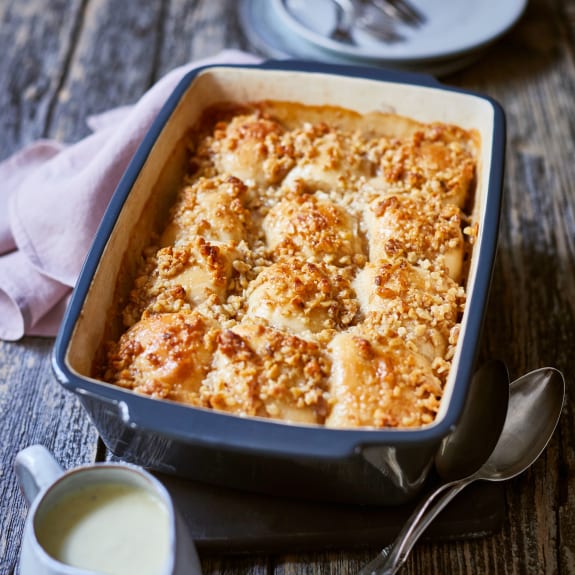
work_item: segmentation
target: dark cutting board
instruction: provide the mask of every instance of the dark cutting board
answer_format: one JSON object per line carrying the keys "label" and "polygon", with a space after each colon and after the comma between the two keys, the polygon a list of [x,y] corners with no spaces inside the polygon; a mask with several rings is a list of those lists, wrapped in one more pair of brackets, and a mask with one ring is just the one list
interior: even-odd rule
{"label": "dark cutting board", "polygon": [[[165,475],[156,474],[172,494],[175,504],[185,520],[200,551],[218,553],[262,553],[312,550],[347,549],[382,546],[391,542],[419,500],[417,496],[413,504],[392,507],[349,505],[281,498],[219,487]],[[426,539],[459,539],[483,536],[498,530],[502,524],[505,508],[503,485],[480,482],[469,486],[441,513],[425,534]]]}

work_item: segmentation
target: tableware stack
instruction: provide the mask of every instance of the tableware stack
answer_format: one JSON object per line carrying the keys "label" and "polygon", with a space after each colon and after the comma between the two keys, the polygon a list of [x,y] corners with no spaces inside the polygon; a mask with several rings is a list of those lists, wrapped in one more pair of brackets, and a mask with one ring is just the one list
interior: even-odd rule
{"label": "tableware stack", "polygon": [[[317,0],[313,2],[302,0],[241,0],[238,5],[240,21],[249,40],[263,54],[276,58],[296,58],[334,63],[371,65],[443,76],[456,71],[470,64],[480,57],[486,48],[510,29],[520,18],[527,4],[526,0],[489,0],[479,3],[469,3],[456,0],[370,0]],[[392,11],[398,5],[414,12],[411,18]],[[366,14],[371,21],[368,27],[365,22]],[[357,18],[349,14],[354,8]]]}

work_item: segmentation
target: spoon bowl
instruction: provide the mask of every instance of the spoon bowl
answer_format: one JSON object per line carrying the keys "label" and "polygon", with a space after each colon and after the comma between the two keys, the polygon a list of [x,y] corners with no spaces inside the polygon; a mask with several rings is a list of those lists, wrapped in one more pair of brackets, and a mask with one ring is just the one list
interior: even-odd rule
{"label": "spoon bowl", "polygon": [[558,423],[564,399],[565,385],[561,371],[548,367],[532,371],[511,383],[509,406],[502,434],[492,454],[475,475],[475,479],[494,481],[504,481],[519,475],[535,462],[547,445]]}

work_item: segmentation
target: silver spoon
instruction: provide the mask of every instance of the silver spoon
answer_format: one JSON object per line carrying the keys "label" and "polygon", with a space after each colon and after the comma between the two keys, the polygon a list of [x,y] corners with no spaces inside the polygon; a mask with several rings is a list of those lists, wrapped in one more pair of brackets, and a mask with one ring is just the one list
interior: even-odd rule
{"label": "silver spoon", "polygon": [[406,560],[415,543],[433,520],[455,496],[471,483],[478,480],[495,481],[504,481],[519,475],[534,463],[547,445],[558,423],[564,400],[565,388],[564,378],[558,370],[549,367],[533,371],[512,382],[510,389],[509,405],[502,433],[492,453],[480,469],[465,478],[453,481],[439,487],[416,511],[391,545],[360,571],[360,575],[390,575],[396,573]]}

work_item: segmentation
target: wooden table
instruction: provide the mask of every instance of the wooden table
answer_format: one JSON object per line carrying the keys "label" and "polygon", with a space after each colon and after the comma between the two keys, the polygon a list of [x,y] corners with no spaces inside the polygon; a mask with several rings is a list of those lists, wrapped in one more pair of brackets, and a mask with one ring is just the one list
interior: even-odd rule
{"label": "wooden table", "polygon": [[[575,368],[575,91],[575,0],[532,0],[518,26],[469,68],[444,79],[446,83],[480,91],[497,99],[507,111],[508,138],[502,231],[481,355],[504,359],[513,377],[539,366],[554,365],[565,372],[569,392],[560,426],[546,452],[530,470],[506,485],[506,519],[501,530],[494,535],[469,541],[418,544],[404,571],[408,574],[466,573],[512,574],[575,573],[575,424],[572,374]],[[0,0],[0,160],[40,136],[71,142],[87,134],[86,115],[136,101],[151,84],[176,65],[219,52],[224,47],[251,49],[238,24],[234,0]],[[33,443],[45,444],[65,467],[105,459],[109,456],[75,397],[59,388],[49,368],[52,339],[26,338],[16,343],[0,343],[0,575],[14,572],[26,510],[11,467],[17,451]],[[202,557],[204,573],[248,574],[354,573],[375,551],[342,549],[337,551],[299,554],[297,550],[278,556]]]}

